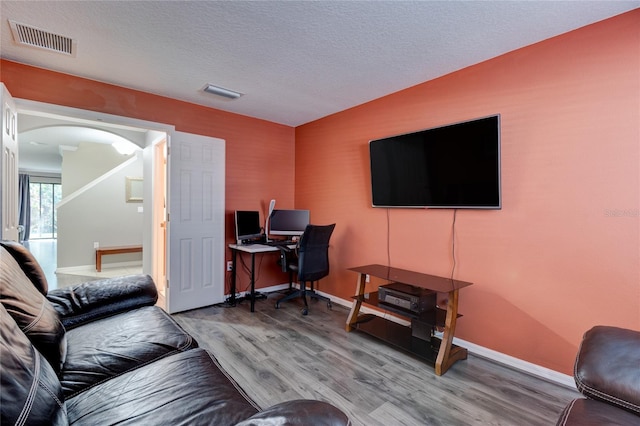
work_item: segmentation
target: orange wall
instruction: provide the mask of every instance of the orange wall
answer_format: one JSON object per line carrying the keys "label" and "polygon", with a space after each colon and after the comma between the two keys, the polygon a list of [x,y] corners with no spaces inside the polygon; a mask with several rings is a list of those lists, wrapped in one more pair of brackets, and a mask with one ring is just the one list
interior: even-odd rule
{"label": "orange wall", "polygon": [[[0,60],[0,77],[13,97],[111,114],[173,125],[179,131],[226,139],[226,242],[232,242],[234,238],[234,228],[232,216],[234,210],[260,210],[262,215],[268,208],[270,199],[275,198],[280,208],[294,208],[294,167],[281,167],[294,163],[294,129],[290,127],[133,90],[12,62]],[[265,261],[265,265],[274,265],[269,268],[263,268],[256,286],[261,287],[285,282],[287,277],[279,271],[274,258],[273,262]],[[243,290],[248,286],[247,274],[241,274],[237,289]],[[227,259],[232,258],[227,250]]]}
{"label": "orange wall", "polygon": [[[460,311],[464,316],[458,323],[458,338],[570,375],[581,335],[596,323],[640,329],[640,154],[640,10],[628,13],[519,50],[297,128],[296,133],[296,206],[312,209],[315,223],[337,222],[332,244],[332,276],[320,283],[320,289],[347,298],[353,294],[357,277],[346,268],[375,262],[390,265],[449,277],[452,266],[452,210],[372,209],[369,186],[368,140],[494,114],[501,114],[503,208],[499,211],[458,210],[455,232],[456,278],[475,283],[460,292]],[[622,217],[611,217],[618,211],[626,211]]]}

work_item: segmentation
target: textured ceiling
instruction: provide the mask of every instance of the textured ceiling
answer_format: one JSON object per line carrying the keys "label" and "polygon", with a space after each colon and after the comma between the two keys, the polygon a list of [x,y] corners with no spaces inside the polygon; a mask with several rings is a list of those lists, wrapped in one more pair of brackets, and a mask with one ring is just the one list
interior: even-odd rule
{"label": "textured ceiling", "polygon": [[[513,50],[638,7],[640,1],[256,1],[178,1],[59,1],[43,2],[2,0],[0,4],[1,54],[3,58],[293,126],[300,125],[437,77]],[[8,19],[76,39],[78,53],[73,57],[18,45],[12,40]],[[230,101],[204,93],[202,89],[207,82],[245,93],[239,100]]]}

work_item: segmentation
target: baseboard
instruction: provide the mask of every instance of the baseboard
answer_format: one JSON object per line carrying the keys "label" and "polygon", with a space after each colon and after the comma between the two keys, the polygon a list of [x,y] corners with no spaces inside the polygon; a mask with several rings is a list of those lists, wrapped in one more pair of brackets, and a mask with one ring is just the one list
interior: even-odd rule
{"label": "baseboard", "polygon": [[[282,284],[256,289],[256,292],[267,293],[288,289],[289,286],[287,282],[287,284]],[[236,292],[236,297],[242,297],[250,294],[250,291],[238,291],[240,292]],[[229,298],[232,294],[225,294],[225,298]]]}
{"label": "baseboard", "polygon": [[60,267],[56,268],[55,273],[68,274],[77,274],[81,272],[93,271],[92,272],[92,273],[96,273],[95,266],[96,265],[79,265],[81,266],[64,267]]}
{"label": "baseboard", "polygon": [[[92,264],[90,265],[84,265],[68,267],[62,267],[56,268],[55,273],[68,274],[78,274],[84,272],[91,276],[96,274],[96,266]],[[119,268],[138,267],[142,267],[142,262],[138,261],[130,261],[126,262],[121,262],[102,264],[102,271]]]}
{"label": "baseboard", "polygon": [[499,363],[527,373],[570,388],[577,390],[575,382],[573,377],[523,360],[483,347],[467,341],[454,337],[453,343],[457,345],[465,348],[470,352],[477,356],[483,357]]}

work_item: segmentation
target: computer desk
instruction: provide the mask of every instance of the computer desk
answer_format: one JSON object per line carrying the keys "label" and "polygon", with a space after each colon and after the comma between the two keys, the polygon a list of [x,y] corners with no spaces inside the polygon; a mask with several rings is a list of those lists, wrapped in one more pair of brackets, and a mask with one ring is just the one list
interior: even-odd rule
{"label": "computer desk", "polygon": [[[250,311],[254,313],[255,307],[255,255],[258,253],[265,253],[280,252],[280,248],[276,246],[272,246],[264,244],[254,244],[248,245],[228,244],[232,252],[232,267],[233,269],[231,277],[231,305],[235,306],[236,299],[235,297],[236,291],[237,261],[237,256],[238,252],[250,253],[251,257],[250,278],[250,284],[251,288],[250,293]],[[296,246],[295,243],[287,246],[288,248],[293,250]]]}

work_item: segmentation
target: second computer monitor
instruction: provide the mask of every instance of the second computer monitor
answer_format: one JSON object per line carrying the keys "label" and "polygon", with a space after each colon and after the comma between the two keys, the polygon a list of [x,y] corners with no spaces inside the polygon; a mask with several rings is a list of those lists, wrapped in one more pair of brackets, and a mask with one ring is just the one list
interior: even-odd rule
{"label": "second computer monitor", "polygon": [[292,236],[299,236],[303,234],[306,227],[310,222],[310,214],[309,210],[273,210],[269,223],[269,232],[271,235]]}
{"label": "second computer monitor", "polygon": [[236,239],[239,245],[246,240],[252,240],[258,238],[262,235],[262,230],[258,211],[235,211],[235,227]]}

